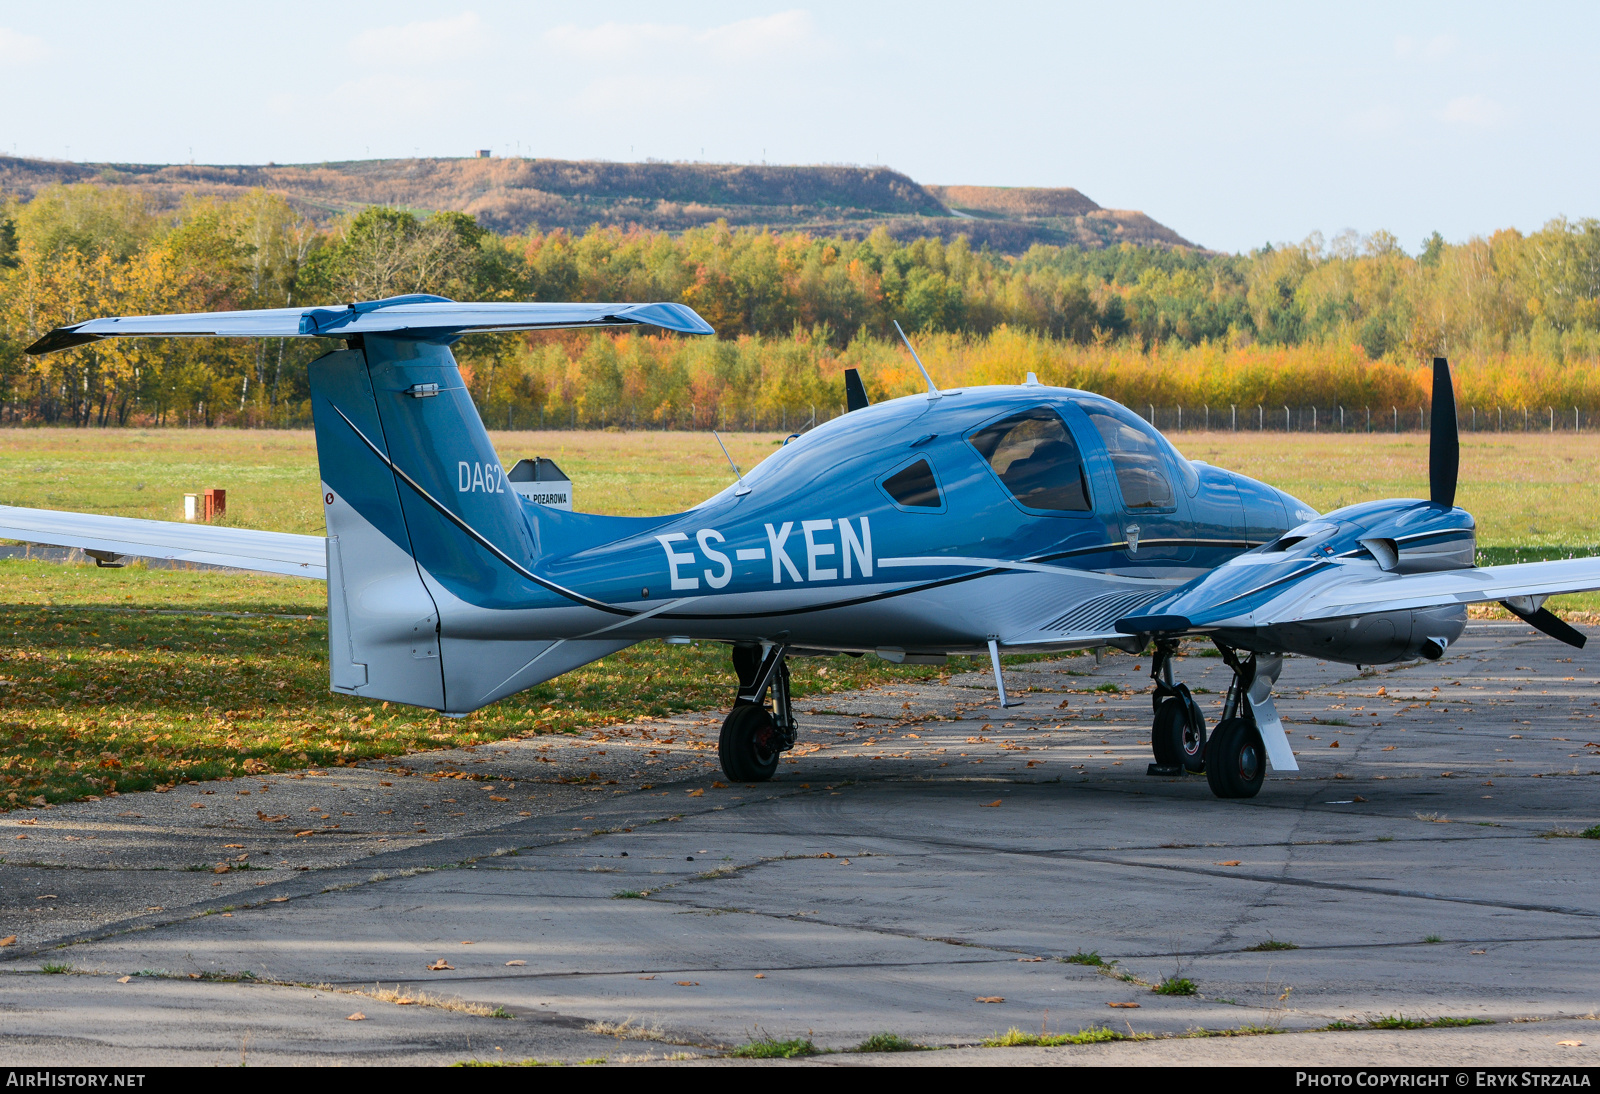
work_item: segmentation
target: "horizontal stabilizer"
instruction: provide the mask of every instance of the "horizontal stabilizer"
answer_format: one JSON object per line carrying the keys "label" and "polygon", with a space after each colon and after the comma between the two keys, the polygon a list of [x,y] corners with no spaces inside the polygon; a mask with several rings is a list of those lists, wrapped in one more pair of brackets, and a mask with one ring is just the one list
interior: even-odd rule
{"label": "horizontal stabilizer", "polygon": [[0,539],[81,549],[108,556],[166,559],[287,576],[326,579],[326,542],[323,537],[6,506],[0,506]]}
{"label": "horizontal stabilizer", "polygon": [[460,303],[436,296],[414,295],[328,308],[288,308],[206,313],[99,318],[52,330],[26,349],[36,356],[106,338],[124,336],[173,337],[350,337],[368,333],[429,340],[450,338],[469,333],[602,326],[648,325],[684,334],[714,334],[714,330],[691,308],[677,303],[514,303],[510,302]]}

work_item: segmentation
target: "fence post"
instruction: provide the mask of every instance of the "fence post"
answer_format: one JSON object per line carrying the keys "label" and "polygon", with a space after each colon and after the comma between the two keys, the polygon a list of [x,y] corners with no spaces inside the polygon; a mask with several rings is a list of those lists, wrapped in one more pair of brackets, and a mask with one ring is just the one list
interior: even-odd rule
{"label": "fence post", "polygon": [[1205,418],[1204,431],[1209,432],[1209,404],[1203,404]]}
{"label": "fence post", "polygon": [[1344,409],[1342,405],[1338,405],[1340,424],[1339,429],[1342,434],[1345,430],[1345,420]]}
{"label": "fence post", "polygon": [[1549,429],[1553,434],[1554,428],[1553,409],[1547,406],[1547,411],[1549,415]]}
{"label": "fence post", "polygon": [[1183,428],[1182,423],[1182,407],[1180,402],[1177,407],[1177,431],[1181,433]]}
{"label": "fence post", "polygon": [[1313,427],[1312,432],[1316,434],[1318,426],[1317,408],[1313,405]]}
{"label": "fence post", "polygon": [[1150,413],[1149,418],[1150,422],[1154,427],[1155,423],[1155,409],[1153,404],[1149,404],[1149,409]]}
{"label": "fence post", "polygon": [[1264,432],[1264,405],[1258,403],[1258,432]]}
{"label": "fence post", "polygon": [[1290,414],[1289,409],[1286,404],[1284,407],[1285,413],[1285,429],[1286,433],[1290,431]]}
{"label": "fence post", "polygon": [[1231,431],[1237,432],[1237,408],[1236,404],[1230,404],[1231,424]]}
{"label": "fence post", "polygon": [[1399,431],[1398,426],[1398,412],[1397,407],[1391,407],[1394,415],[1394,431],[1397,435]]}

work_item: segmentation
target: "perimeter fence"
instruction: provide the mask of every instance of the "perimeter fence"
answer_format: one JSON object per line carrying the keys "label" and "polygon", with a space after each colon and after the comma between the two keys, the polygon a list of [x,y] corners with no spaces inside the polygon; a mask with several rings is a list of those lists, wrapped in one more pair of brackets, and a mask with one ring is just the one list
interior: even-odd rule
{"label": "perimeter fence", "polygon": [[[1386,433],[1428,432],[1431,408],[1427,404],[1373,407],[1264,405],[1184,406],[1146,405],[1130,407],[1162,431]],[[1457,422],[1460,432],[1580,432],[1594,428],[1592,415],[1581,407],[1457,406]]]}

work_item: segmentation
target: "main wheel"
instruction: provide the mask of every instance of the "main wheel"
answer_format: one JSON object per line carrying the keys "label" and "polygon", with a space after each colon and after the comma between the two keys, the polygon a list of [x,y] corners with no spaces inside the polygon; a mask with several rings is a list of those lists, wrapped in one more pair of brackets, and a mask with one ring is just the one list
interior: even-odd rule
{"label": "main wheel", "polygon": [[762,704],[740,703],[735,705],[723,723],[719,741],[719,757],[723,771],[730,780],[744,782],[766,781],[773,776],[778,765],[780,746],[778,730],[772,715]]}
{"label": "main wheel", "polygon": [[1220,723],[1211,737],[1206,756],[1205,771],[1211,789],[1217,797],[1236,799],[1255,797],[1262,786],[1265,768],[1265,750],[1259,732],[1251,722],[1242,718],[1231,718]]}
{"label": "main wheel", "polygon": [[1205,764],[1206,732],[1204,717],[1197,703],[1185,692],[1179,695],[1166,697],[1156,711],[1153,722],[1151,743],[1156,763],[1165,766],[1182,766],[1193,773],[1203,771]]}

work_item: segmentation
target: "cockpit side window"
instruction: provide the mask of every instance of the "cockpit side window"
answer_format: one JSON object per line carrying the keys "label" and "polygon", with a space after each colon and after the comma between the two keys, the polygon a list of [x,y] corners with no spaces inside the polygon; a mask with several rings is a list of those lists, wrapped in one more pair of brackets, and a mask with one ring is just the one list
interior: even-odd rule
{"label": "cockpit side window", "polygon": [[1068,512],[1087,512],[1093,508],[1080,450],[1059,414],[1049,407],[1036,407],[986,426],[969,439],[1019,503],[1033,509]]}
{"label": "cockpit side window", "polygon": [[1082,401],[1080,406],[1099,432],[1111,459],[1125,505],[1129,510],[1171,508],[1175,506],[1174,492],[1163,468],[1162,445],[1144,421],[1119,406]]}
{"label": "cockpit side window", "polygon": [[883,489],[902,507],[913,508],[940,509],[943,504],[937,481],[927,460],[923,459],[908,466],[883,481]]}

